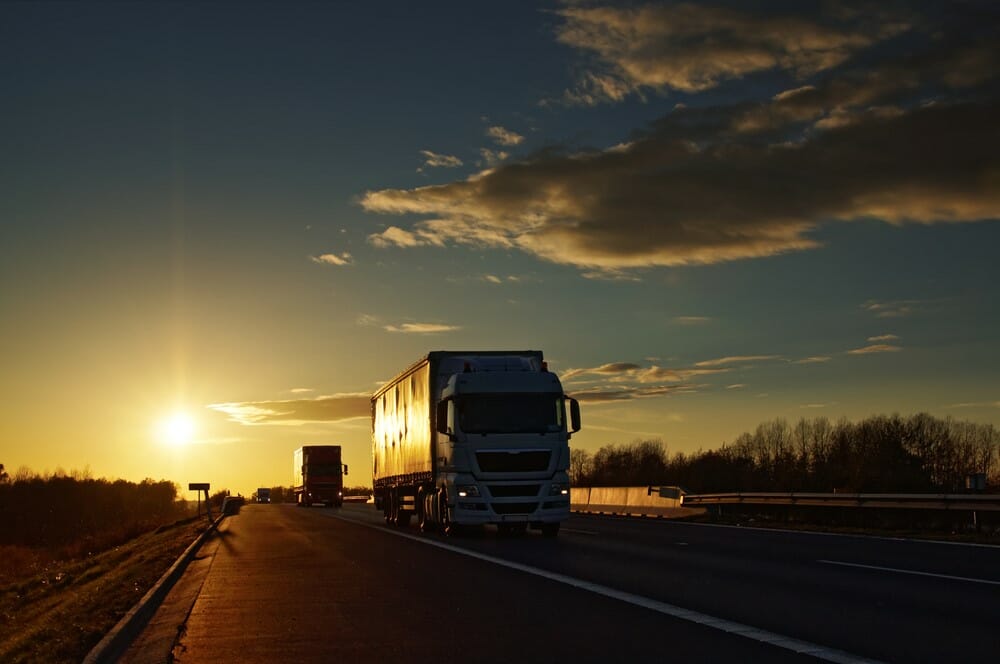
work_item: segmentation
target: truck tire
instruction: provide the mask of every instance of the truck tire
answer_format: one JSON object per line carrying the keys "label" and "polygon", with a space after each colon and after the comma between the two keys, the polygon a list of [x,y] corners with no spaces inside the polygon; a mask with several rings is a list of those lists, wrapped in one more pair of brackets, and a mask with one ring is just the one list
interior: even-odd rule
{"label": "truck tire", "polygon": [[422,487],[418,489],[415,504],[417,512],[417,521],[420,532],[424,533],[432,531],[434,527],[434,523],[430,518],[428,514],[427,495],[426,489]]}
{"label": "truck tire", "polygon": [[451,521],[447,505],[447,496],[446,492],[442,490],[439,495],[439,509],[440,529],[443,534],[447,536],[455,536],[459,534],[459,526]]}
{"label": "truck tire", "polygon": [[383,510],[385,523],[392,526],[395,522],[396,503],[394,490],[388,489],[383,500]]}

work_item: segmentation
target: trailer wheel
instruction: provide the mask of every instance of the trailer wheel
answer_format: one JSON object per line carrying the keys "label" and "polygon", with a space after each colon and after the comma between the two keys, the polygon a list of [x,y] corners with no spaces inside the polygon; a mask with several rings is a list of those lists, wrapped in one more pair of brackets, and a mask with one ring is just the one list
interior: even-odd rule
{"label": "trailer wheel", "polygon": [[392,491],[387,489],[382,499],[382,504],[384,520],[387,525],[391,525],[393,523],[392,518]]}
{"label": "trailer wheel", "polygon": [[435,523],[430,519],[428,512],[428,495],[426,489],[422,487],[418,489],[415,504],[417,512],[419,530],[424,533],[432,531]]}

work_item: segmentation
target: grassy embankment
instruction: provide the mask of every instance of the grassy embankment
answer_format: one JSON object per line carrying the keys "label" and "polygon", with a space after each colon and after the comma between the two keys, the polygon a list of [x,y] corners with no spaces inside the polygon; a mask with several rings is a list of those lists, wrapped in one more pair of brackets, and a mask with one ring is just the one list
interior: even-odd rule
{"label": "grassy embankment", "polygon": [[101,542],[89,540],[55,550],[20,546],[0,546],[0,646],[0,662],[79,662],[151,587],[209,524],[203,517],[183,520],[142,533],[133,531],[106,535]]}

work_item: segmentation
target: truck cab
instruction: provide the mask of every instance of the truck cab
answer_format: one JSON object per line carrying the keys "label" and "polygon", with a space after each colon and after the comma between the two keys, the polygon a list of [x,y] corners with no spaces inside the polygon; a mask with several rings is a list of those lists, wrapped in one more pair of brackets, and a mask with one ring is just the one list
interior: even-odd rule
{"label": "truck cab", "polygon": [[550,535],[558,531],[559,523],[568,517],[570,508],[569,463],[569,436],[580,429],[579,403],[566,397],[556,375],[547,371],[544,363],[539,367],[527,366],[521,371],[508,366],[499,371],[466,363],[462,371],[451,375],[443,387],[437,406],[438,457],[453,522],[460,524],[496,523],[502,530],[522,530],[530,525]]}

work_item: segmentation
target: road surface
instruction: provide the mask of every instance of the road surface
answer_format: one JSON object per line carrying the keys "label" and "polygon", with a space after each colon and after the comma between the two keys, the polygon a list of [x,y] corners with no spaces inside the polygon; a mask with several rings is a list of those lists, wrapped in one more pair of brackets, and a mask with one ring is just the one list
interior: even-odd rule
{"label": "road surface", "polygon": [[[386,527],[371,505],[349,505],[340,510],[274,505],[249,505],[228,520],[178,588],[189,599],[171,597],[176,615],[159,620],[176,633],[177,605],[191,610],[173,653],[181,664],[204,662],[443,661],[499,662],[643,660],[689,662],[748,661],[991,661],[1000,650],[1000,548],[784,532],[590,516],[571,517],[556,540],[533,533],[520,537],[499,537],[493,529],[457,539]],[[134,650],[128,661],[144,661]]]}

